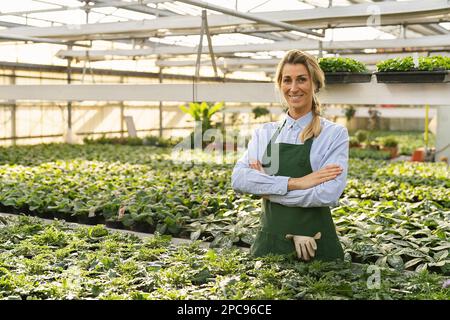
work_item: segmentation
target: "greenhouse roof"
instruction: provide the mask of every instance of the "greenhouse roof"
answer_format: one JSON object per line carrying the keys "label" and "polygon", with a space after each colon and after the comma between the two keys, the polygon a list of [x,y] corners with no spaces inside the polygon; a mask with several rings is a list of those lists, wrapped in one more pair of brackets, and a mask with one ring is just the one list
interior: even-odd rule
{"label": "greenhouse roof", "polygon": [[[95,66],[126,70],[156,72],[161,68],[177,73],[191,74],[197,62],[196,58],[203,22],[202,11],[206,10],[204,34],[208,31],[211,36],[214,55],[221,73],[263,72],[267,75],[273,74],[274,65],[287,49],[297,48],[324,56],[330,55],[349,56],[372,63],[378,59],[404,55],[406,51],[424,54],[439,52],[447,54],[450,50],[450,4],[447,0],[377,1],[353,0],[245,0],[210,0],[206,1],[192,0],[173,1],[151,0],[96,0],[86,1],[64,0],[15,0],[0,3],[0,36],[3,48],[0,52],[0,61],[12,61],[26,63],[65,65],[68,59],[74,59],[74,65],[89,62],[91,67]],[[201,65],[212,65],[206,35],[203,40]]]}

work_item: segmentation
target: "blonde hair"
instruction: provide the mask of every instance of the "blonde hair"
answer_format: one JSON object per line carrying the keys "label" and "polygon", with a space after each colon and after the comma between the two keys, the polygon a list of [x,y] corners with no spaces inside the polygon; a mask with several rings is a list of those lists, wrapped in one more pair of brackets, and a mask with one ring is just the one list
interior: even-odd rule
{"label": "blonde hair", "polygon": [[316,137],[320,134],[321,130],[320,118],[321,106],[320,102],[315,94],[320,91],[319,90],[325,86],[325,76],[317,61],[317,59],[308,53],[295,49],[289,51],[278,64],[275,78],[276,80],[276,86],[278,90],[281,90],[282,78],[282,73],[283,69],[286,64],[302,64],[307,68],[314,87],[312,106],[312,112],[313,118],[310,124],[301,132],[300,137],[301,141],[303,142],[312,137]]}

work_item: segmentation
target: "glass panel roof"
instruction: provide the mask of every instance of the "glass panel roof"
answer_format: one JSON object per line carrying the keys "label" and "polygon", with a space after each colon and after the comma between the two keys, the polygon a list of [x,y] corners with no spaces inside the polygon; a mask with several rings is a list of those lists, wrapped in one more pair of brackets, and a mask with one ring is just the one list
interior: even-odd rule
{"label": "glass panel roof", "polygon": [[[106,50],[152,48],[163,46],[181,46],[193,48],[198,45],[201,22],[202,7],[178,1],[144,0],[94,0],[86,1],[64,0],[17,0],[0,2],[0,61],[11,61],[13,55],[15,61],[42,64],[67,64],[66,60],[56,57],[56,53],[68,46],[48,43],[34,43],[34,39],[38,38],[62,41],[75,40],[82,44],[89,45],[91,50]],[[376,40],[446,35],[450,37],[450,3],[447,11],[439,19],[430,23],[417,20],[418,23],[407,27],[395,23],[381,26],[372,25],[368,19],[366,26],[354,26],[350,23],[343,28],[339,17],[328,20],[337,26],[313,30],[324,33],[322,40],[327,42],[342,41]],[[342,7],[349,6],[364,5],[376,14],[378,8],[383,1],[358,0],[209,0],[195,2],[239,11],[245,14],[256,14],[269,13],[286,15],[293,10],[326,10],[330,7]],[[318,39],[295,31],[282,30],[275,26],[249,20],[248,24],[235,23],[230,25],[210,25],[213,47],[272,43]],[[141,24],[151,25],[151,21],[171,21],[172,25],[190,17],[198,19],[196,27],[183,28],[179,26],[170,29],[162,28],[141,32],[122,30],[115,31],[115,25],[110,25],[111,31],[89,32],[86,24],[95,27],[117,22],[135,22],[137,28]],[[34,36],[32,30],[23,31],[20,35],[29,37],[30,41],[25,43],[23,38],[11,38],[15,31],[2,39],[1,34],[6,34],[6,29],[23,26],[36,28],[66,26],[75,29],[88,30],[86,36],[79,36],[72,38],[61,35]],[[244,52],[217,54],[218,58],[246,57],[261,58],[279,58],[285,50],[251,50]],[[149,60],[147,71],[153,71],[155,58],[154,56],[118,56],[114,66],[127,60]],[[422,3],[437,3],[443,1],[435,0],[426,1],[410,0],[386,1],[389,5],[401,2]],[[208,10],[208,25],[210,20],[224,14],[213,10]],[[370,50],[359,49],[352,53],[373,52],[372,48],[366,48]],[[239,18],[227,15],[227,19],[234,21]],[[203,45],[208,45],[207,38],[203,37]],[[450,47],[445,46],[442,50],[448,52]],[[166,59],[180,59],[177,55]],[[107,60],[115,57],[109,53]],[[74,47],[74,51],[86,48]],[[103,60],[102,65],[109,63]],[[16,30],[26,30],[20,27]]]}

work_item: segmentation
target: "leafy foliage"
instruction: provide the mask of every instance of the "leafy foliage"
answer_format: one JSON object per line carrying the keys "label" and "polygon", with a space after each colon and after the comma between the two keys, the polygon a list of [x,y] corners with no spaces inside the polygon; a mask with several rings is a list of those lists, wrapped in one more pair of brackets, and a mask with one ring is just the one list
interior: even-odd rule
{"label": "leafy foliage", "polygon": [[393,137],[385,137],[381,142],[383,146],[388,147],[397,147],[398,145],[398,141]]}
{"label": "leafy foliage", "polygon": [[[40,145],[37,146],[0,148],[0,203],[2,211],[25,212],[43,217],[56,217],[71,220],[92,218],[94,222],[118,223],[124,228],[141,231],[154,232],[188,238],[212,241],[213,247],[249,246],[253,241],[259,222],[261,200],[254,196],[235,193],[231,188],[230,183],[233,162],[213,163],[206,161],[211,155],[198,152],[196,163],[172,160],[169,150],[163,148],[101,145]],[[340,236],[348,257],[355,261],[394,265],[412,270],[418,267],[445,274],[449,273],[449,263],[440,251],[444,250],[450,236],[448,211],[450,207],[450,181],[447,167],[442,163],[415,163],[405,162],[391,163],[383,161],[351,159],[347,184],[341,205],[333,209],[333,216],[339,228]],[[67,244],[68,239],[54,231],[35,242],[37,246],[50,244],[59,248]],[[409,256],[404,252],[398,253],[398,240],[405,241],[411,249],[418,244],[425,249],[417,256]],[[95,230],[90,237],[94,239],[103,235]],[[34,252],[38,247],[30,247],[23,252]],[[151,251],[142,255],[155,256]]]}
{"label": "leafy foliage", "polygon": [[182,140],[178,139],[170,138],[168,139],[150,135],[143,138],[135,137],[109,137],[103,136],[96,139],[87,137],[82,140],[86,144],[98,144],[105,145],[103,144],[124,145],[136,146],[140,145],[151,146],[165,147],[169,147],[174,146]]}
{"label": "leafy foliage", "polygon": [[[383,139],[392,138],[398,141],[399,153],[403,155],[412,155],[413,151],[425,145],[423,132],[417,131],[379,131],[375,130],[371,131],[359,130],[353,135],[357,137],[358,132],[364,131],[366,137],[365,140],[369,140],[381,143]],[[435,136],[429,132],[429,147],[435,145]]]}
{"label": "leafy foliage", "polygon": [[[318,261],[310,263],[300,263],[292,256],[270,256],[263,258],[253,259],[245,252],[235,249],[218,250],[201,248],[198,241],[188,245],[174,246],[170,241],[170,237],[158,235],[143,239],[131,235],[108,231],[101,226],[89,227],[72,227],[58,221],[46,225],[34,218],[25,217],[3,218],[0,224],[0,299],[17,299],[30,300],[53,299],[65,300],[92,299],[102,300],[121,299],[131,300],[204,299],[406,299],[449,299],[449,289],[443,286],[445,278],[425,270],[415,273],[406,273],[382,266],[351,264],[347,262],[337,263],[322,263]],[[35,244],[34,239],[55,233],[65,242],[47,243]],[[371,287],[374,266],[379,274],[379,284]]]}
{"label": "leafy foliage", "polygon": [[260,117],[264,116],[270,113],[270,112],[267,108],[263,107],[256,107],[252,109],[253,115],[254,113],[254,118],[256,119]]}
{"label": "leafy foliage", "polygon": [[368,132],[365,130],[358,130],[357,132],[356,130],[355,136],[359,143],[362,143],[367,141],[368,137]]}
{"label": "leafy foliage", "polygon": [[185,113],[188,114],[192,117],[194,121],[200,121],[202,126],[202,130],[205,131],[213,127],[211,120],[212,116],[223,108],[223,102],[220,102],[213,105],[206,102],[196,103],[198,102],[191,102],[187,108],[184,104],[178,107]]}
{"label": "leafy foliage", "polygon": [[353,105],[350,105],[346,107],[345,106],[344,113],[347,120],[348,121],[350,121],[354,116],[356,112],[356,110]]}
{"label": "leafy foliage", "polygon": [[366,149],[357,149],[351,148],[349,151],[349,158],[368,159],[383,160],[387,160],[391,158],[391,156],[389,152],[376,150]]}
{"label": "leafy foliage", "polygon": [[440,56],[433,56],[429,57],[418,57],[418,67],[415,66],[413,57],[400,58],[396,58],[390,59],[377,63],[377,70],[380,72],[408,71],[429,71],[446,70],[450,70],[450,57]]}
{"label": "leafy foliage", "polygon": [[349,58],[333,57],[323,58],[319,59],[319,64],[321,68],[324,72],[356,72],[358,73],[367,72],[366,66],[362,63],[354,59]]}

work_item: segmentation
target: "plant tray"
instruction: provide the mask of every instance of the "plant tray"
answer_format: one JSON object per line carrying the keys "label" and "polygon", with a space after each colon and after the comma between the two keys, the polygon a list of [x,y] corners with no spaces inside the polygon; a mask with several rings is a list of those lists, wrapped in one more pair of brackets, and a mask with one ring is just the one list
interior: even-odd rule
{"label": "plant tray", "polygon": [[372,74],[370,73],[363,73],[343,72],[326,72],[325,75],[325,80],[326,84],[332,84],[353,83],[366,83],[371,81],[371,78]]}
{"label": "plant tray", "polygon": [[407,72],[376,72],[377,82],[382,83],[435,83],[450,82],[449,71],[409,71]]}

